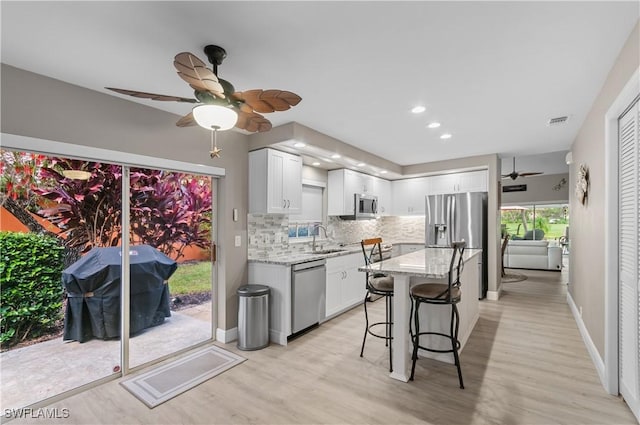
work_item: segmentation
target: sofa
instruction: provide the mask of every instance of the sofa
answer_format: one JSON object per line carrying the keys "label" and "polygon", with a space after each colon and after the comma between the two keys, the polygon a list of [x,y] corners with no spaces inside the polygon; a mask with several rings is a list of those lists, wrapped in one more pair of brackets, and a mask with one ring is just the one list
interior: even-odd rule
{"label": "sofa", "polygon": [[543,240],[509,240],[504,253],[504,268],[511,268],[531,269],[561,271],[562,267],[562,248],[558,246],[549,246],[549,241]]}

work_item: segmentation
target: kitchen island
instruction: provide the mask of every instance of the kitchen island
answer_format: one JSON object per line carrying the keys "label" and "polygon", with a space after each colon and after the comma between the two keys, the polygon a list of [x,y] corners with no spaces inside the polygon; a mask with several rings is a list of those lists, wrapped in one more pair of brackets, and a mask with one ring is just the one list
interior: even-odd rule
{"label": "kitchen island", "polygon": [[[411,285],[426,282],[447,282],[452,251],[450,248],[427,248],[358,268],[363,272],[383,273],[394,276],[393,318],[393,370],[391,377],[405,382],[409,381],[412,343],[409,331],[410,298],[409,289]],[[466,249],[463,255],[464,267],[461,277],[462,298],[458,305],[460,317],[459,338],[462,350],[479,317],[479,283],[482,257],[480,249]],[[428,305],[420,311],[421,331],[447,332],[450,324],[450,306]],[[447,341],[442,341],[429,335],[423,335],[421,339],[421,345],[437,348],[444,348]],[[420,350],[419,355],[434,358],[438,360],[453,363],[453,355],[449,353],[433,353]]]}

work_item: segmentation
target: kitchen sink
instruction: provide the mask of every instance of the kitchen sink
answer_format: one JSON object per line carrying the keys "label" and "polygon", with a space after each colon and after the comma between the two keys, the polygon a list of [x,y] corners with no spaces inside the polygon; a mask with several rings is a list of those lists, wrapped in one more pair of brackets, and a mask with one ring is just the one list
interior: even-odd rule
{"label": "kitchen sink", "polygon": [[308,253],[310,254],[325,254],[338,253],[347,252],[347,250],[341,249],[325,249],[321,250],[317,250],[313,252]]}

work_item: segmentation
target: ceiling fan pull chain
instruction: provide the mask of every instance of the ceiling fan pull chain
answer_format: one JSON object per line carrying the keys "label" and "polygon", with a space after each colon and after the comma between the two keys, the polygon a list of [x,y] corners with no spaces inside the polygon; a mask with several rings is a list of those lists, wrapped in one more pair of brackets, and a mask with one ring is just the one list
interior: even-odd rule
{"label": "ceiling fan pull chain", "polygon": [[221,150],[217,146],[217,130],[220,128],[217,126],[212,126],[211,135],[211,146],[210,155],[211,159],[216,158],[220,158],[220,154]]}

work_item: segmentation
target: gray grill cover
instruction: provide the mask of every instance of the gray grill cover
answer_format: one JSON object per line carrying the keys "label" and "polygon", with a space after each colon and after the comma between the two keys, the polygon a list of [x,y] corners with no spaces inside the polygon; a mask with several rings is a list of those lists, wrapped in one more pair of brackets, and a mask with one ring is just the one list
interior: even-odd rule
{"label": "gray grill cover", "polygon": [[[76,262],[63,271],[62,276],[63,285],[68,295],[65,316],[63,340],[74,340],[84,342],[94,337],[105,339],[120,336],[121,247],[109,247],[93,249]],[[153,247],[146,245],[137,245],[130,248],[130,275],[131,289],[130,312],[130,334],[164,322],[165,317],[171,317],[168,285],[164,283],[177,270],[177,263]]]}

